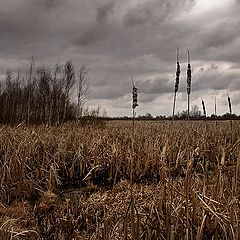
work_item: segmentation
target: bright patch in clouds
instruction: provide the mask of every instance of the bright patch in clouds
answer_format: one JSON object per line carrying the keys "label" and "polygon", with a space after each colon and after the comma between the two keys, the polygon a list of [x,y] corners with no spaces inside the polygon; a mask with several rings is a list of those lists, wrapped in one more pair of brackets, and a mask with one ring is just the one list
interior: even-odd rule
{"label": "bright patch in clouds", "polygon": [[211,11],[212,12],[222,9],[226,8],[233,5],[235,1],[236,0],[197,0],[196,3],[195,7],[194,7],[193,11],[203,12],[207,12]]}

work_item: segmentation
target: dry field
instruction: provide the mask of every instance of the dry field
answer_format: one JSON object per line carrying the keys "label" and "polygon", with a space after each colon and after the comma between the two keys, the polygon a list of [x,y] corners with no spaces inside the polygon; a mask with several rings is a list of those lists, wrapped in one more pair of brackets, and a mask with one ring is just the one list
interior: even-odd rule
{"label": "dry field", "polygon": [[30,126],[0,126],[0,239],[93,239],[135,239],[240,239],[240,208],[239,204],[240,192],[240,122],[236,121],[230,122],[188,122],[146,121],[135,122],[135,133],[133,137],[132,122],[128,121],[109,121],[104,124],[96,125],[88,125],[66,124],[60,127]]}

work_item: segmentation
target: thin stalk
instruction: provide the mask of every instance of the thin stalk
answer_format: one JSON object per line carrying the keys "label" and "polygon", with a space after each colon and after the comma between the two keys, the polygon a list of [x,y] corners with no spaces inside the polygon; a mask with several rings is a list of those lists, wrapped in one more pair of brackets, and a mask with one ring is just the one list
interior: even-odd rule
{"label": "thin stalk", "polygon": [[174,98],[173,105],[173,109],[172,120],[174,121],[175,110],[176,98],[176,92],[174,92]]}
{"label": "thin stalk", "polygon": [[214,109],[215,107],[215,111],[216,123],[215,121],[216,128],[217,126],[217,106],[216,95],[215,98],[215,104]]}
{"label": "thin stalk", "polygon": [[[134,152],[135,132],[135,110],[133,107],[132,115],[133,113],[132,120],[132,153]],[[131,195],[131,202],[133,199],[133,153],[131,157],[130,168],[130,179]]]}
{"label": "thin stalk", "polygon": [[216,95],[215,97],[215,116],[217,116],[217,108],[216,99]]}
{"label": "thin stalk", "polygon": [[230,120],[231,134],[231,141],[233,141],[233,129],[232,116],[231,118],[232,113],[232,109],[231,100],[229,95],[227,92],[227,96],[229,108],[230,117],[231,119]]}
{"label": "thin stalk", "polygon": [[133,122],[132,129],[132,150],[130,162],[130,192],[131,198],[130,202],[131,212],[131,222],[132,238],[133,240],[137,240],[137,236],[136,231],[137,230],[135,226],[135,218],[134,207],[135,205],[133,193],[133,159],[134,155],[135,137],[135,118],[136,112],[135,114],[135,109],[138,105],[137,99],[138,97],[137,89],[134,84],[134,80],[132,76],[132,82],[133,88],[132,95],[133,99],[132,112],[133,116],[132,117],[132,124]]}
{"label": "thin stalk", "polygon": [[187,168],[185,182],[185,186],[186,202],[186,219],[187,229],[186,234],[189,234],[189,168],[190,156],[189,139],[189,133],[188,131],[187,139],[188,143],[187,148]]}

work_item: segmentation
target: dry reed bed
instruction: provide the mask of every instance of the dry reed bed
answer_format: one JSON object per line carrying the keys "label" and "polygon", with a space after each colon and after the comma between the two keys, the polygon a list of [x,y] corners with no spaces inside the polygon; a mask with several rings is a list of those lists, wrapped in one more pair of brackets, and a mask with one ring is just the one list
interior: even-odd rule
{"label": "dry reed bed", "polygon": [[[28,126],[13,127],[5,126],[0,126],[0,237],[8,239],[74,239],[187,239],[213,239],[238,239],[240,230],[239,223],[239,209],[240,137],[240,122],[233,122],[232,131],[230,122],[193,122],[189,124],[185,122],[136,122],[134,139],[132,135],[132,123],[124,121],[120,122],[108,122],[103,126],[78,126],[74,124],[66,124],[60,127]],[[130,206],[130,164],[133,159],[133,191],[134,203]]]}

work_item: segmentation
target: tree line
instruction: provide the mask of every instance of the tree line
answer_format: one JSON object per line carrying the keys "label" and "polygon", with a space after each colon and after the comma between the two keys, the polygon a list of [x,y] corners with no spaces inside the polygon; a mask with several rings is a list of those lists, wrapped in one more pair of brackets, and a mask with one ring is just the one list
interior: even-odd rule
{"label": "tree line", "polygon": [[[34,61],[32,58],[31,60],[26,74],[16,73],[9,70],[6,72],[5,79],[0,84],[0,123],[18,123],[22,122],[36,124],[60,124],[69,120],[78,119],[84,114],[84,105],[86,100],[88,67],[84,65],[79,68],[81,69],[76,69],[72,62],[68,61],[61,65],[57,63],[53,69],[47,66],[36,66]],[[77,94],[77,100],[75,104],[71,101],[71,94]]]}

